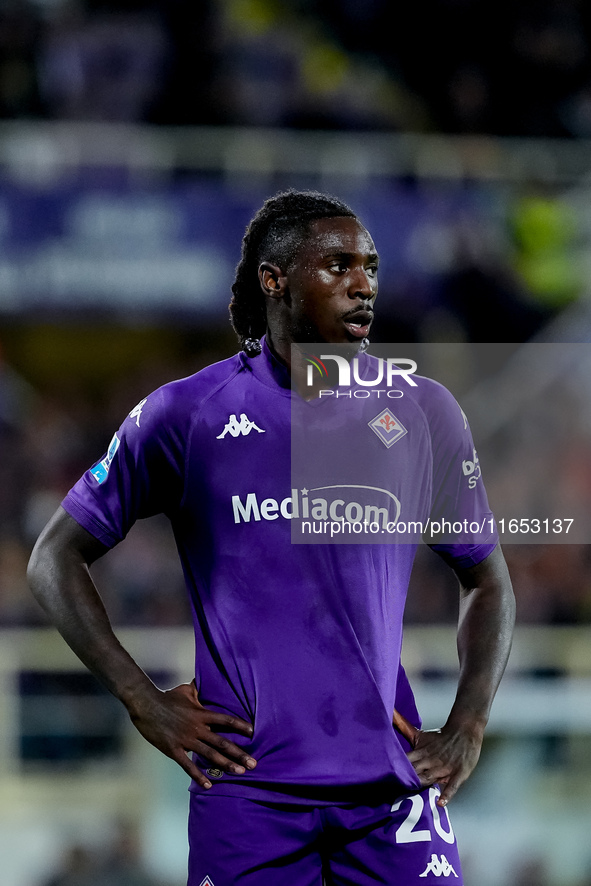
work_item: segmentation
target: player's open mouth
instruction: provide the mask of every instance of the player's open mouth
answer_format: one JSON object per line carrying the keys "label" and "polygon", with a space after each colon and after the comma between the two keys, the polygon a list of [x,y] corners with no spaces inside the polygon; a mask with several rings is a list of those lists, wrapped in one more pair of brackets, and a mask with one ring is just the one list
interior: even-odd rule
{"label": "player's open mouth", "polygon": [[367,336],[369,332],[369,324],[363,325],[349,322],[344,324],[350,333],[350,334],[357,338],[363,338]]}
{"label": "player's open mouth", "polygon": [[354,338],[363,339],[368,335],[373,317],[372,313],[363,311],[347,316],[344,320],[344,324],[350,335]]}

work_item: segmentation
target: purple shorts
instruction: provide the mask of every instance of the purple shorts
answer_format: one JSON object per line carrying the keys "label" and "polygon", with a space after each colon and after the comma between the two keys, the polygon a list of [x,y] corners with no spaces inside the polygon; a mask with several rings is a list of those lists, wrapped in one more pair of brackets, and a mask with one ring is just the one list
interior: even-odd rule
{"label": "purple shorts", "polygon": [[456,841],[447,811],[435,805],[440,789],[433,787],[379,806],[309,806],[260,802],[244,798],[191,793],[190,798],[189,833],[189,886],[321,886],[373,886],[377,883],[392,886],[419,886],[432,884],[462,886],[463,882]]}

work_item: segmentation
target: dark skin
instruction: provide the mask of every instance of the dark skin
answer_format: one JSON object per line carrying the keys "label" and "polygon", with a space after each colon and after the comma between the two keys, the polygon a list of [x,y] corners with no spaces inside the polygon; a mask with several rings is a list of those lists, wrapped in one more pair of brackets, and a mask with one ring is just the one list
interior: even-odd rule
{"label": "dark skin", "polygon": [[42,533],[31,556],[28,573],[31,589],[70,647],[95,676],[125,705],[132,721],[141,734],[158,749],[178,763],[190,776],[207,789],[212,784],[187,755],[191,750],[203,754],[214,767],[238,774],[255,767],[256,762],[237,745],[216,730],[252,737],[253,725],[241,719],[209,711],[200,704],[194,682],[163,691],[154,684],[117,640],[89,571],[89,566],[107,551],[104,547],[60,507]]}
{"label": "dark skin", "polygon": [[406,722],[394,722],[414,747],[408,756],[424,787],[437,783],[443,788],[437,804],[445,807],[473,771],[479,759],[484,733],[493,699],[504,670],[510,649],[515,615],[515,602],[508,570],[501,550],[498,546],[487,558],[472,568],[456,570],[460,585],[460,608],[457,641],[460,671],[455,701],[445,725],[439,730],[419,731]]}
{"label": "dark skin", "polygon": [[[257,762],[227,736],[227,732],[252,737],[252,724],[239,718],[213,712],[201,706],[194,682],[163,691],[157,688],[117,640],[88,567],[107,550],[60,507],[42,533],[31,556],[28,575],[33,592],[76,655],[126,707],[135,726],[148,741],[179,764],[191,778],[207,789],[212,786],[207,776],[190,760],[189,752],[199,752],[213,767],[238,774],[255,767]],[[345,217],[319,220],[310,224],[310,235],[286,270],[266,260],[259,268],[259,280],[267,301],[268,339],[275,353],[288,367],[303,391],[305,366],[291,350],[292,343],[321,342],[349,345],[352,358],[370,329],[377,290],[377,254],[371,236],[356,219]],[[439,731],[420,731],[401,724],[414,747],[409,756],[424,788],[437,782],[443,787],[438,803],[444,807],[476,766],[490,708],[509,653],[514,617],[514,600],[507,568],[499,547],[486,560],[472,568],[456,572],[460,583],[460,617],[458,631],[460,670],[457,694],[447,722]]]}
{"label": "dark skin", "polygon": [[291,351],[294,343],[324,342],[349,346],[351,359],[358,352],[362,339],[368,335],[373,319],[373,308],[378,290],[377,276],[379,260],[373,240],[365,228],[355,218],[343,217],[316,220],[309,225],[309,235],[288,268],[284,269],[270,262],[263,262],[259,269],[259,281],[266,297],[268,326],[267,339],[275,354],[288,366],[297,388],[308,396],[315,396],[304,384],[306,365],[305,358],[291,362],[298,350]]}

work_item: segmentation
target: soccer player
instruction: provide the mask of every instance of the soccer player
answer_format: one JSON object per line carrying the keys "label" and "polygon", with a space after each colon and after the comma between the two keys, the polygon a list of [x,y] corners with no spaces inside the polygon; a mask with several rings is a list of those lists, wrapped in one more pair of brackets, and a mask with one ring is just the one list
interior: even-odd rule
{"label": "soccer player", "polygon": [[[456,843],[446,806],[477,763],[490,707],[508,656],[514,615],[512,588],[477,471],[466,476],[461,465],[476,463],[466,418],[451,395],[434,381],[417,377],[396,400],[345,399],[336,424],[344,431],[326,458],[298,451],[298,470],[310,470],[311,482],[292,489],[289,458],[292,403],[318,417],[329,401],[307,387],[306,344],[317,342],[343,347],[366,383],[377,359],[363,353],[375,312],[378,258],[371,236],[347,204],[321,193],[289,191],[269,199],[254,217],[244,237],[230,308],[242,352],[189,378],[163,386],[135,407],[112,439],[106,455],[79,480],[43,532],[32,555],[29,572],[34,593],[70,646],[91,671],[124,703],[135,726],[147,740],[178,763],[190,775],[189,886],[307,886],[385,883],[406,886],[462,880]],[[459,682],[451,713],[440,731],[423,731],[400,660],[404,602],[416,545],[357,541],[292,544],[290,527],[306,513],[316,522],[330,512],[358,526],[366,506],[393,523],[400,515],[447,516],[488,528],[483,535],[431,544],[455,571],[460,581]],[[115,638],[88,567],[122,539],[136,519],[163,512],[171,519],[192,605],[196,642],[195,681],[164,691],[156,687]],[[351,449],[355,475],[323,484],[318,471],[347,471],[338,453]],[[375,492],[382,500],[360,501]]]}

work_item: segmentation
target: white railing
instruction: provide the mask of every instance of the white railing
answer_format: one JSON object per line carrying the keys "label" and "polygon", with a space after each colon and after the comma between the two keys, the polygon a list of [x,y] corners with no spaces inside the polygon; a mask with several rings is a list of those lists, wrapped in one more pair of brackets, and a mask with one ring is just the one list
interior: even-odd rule
{"label": "white railing", "polygon": [[[591,734],[591,627],[521,627],[517,629],[509,666],[494,706],[488,732],[501,734],[570,732]],[[20,760],[21,698],[19,691],[19,675],[23,672],[77,672],[85,669],[53,629],[10,629],[0,634],[0,777],[23,779],[29,777]],[[404,648],[404,662],[427,726],[437,725],[444,719],[454,696],[457,665],[454,627],[414,627],[406,630]],[[117,632],[125,646],[147,672],[164,672],[170,675],[171,684],[191,679],[194,655],[193,636],[190,628],[128,629]],[[88,695],[87,708],[95,704],[98,711],[105,700]],[[123,770],[127,764],[125,751],[120,762]],[[91,716],[87,716],[86,729],[92,730]]]}
{"label": "white railing", "polygon": [[591,173],[591,149],[589,140],[506,138],[487,136],[449,136],[436,134],[323,132],[245,127],[163,127],[129,124],[73,123],[54,121],[5,121],[0,124],[0,165],[28,178],[37,175],[50,177],[61,170],[82,166],[124,166],[133,172],[166,175],[178,169],[222,174],[229,179],[254,176],[257,180],[278,175],[344,179],[351,188],[359,187],[372,178],[414,176],[420,179],[470,179],[504,182],[528,182],[533,180],[563,185],[587,181]]}

